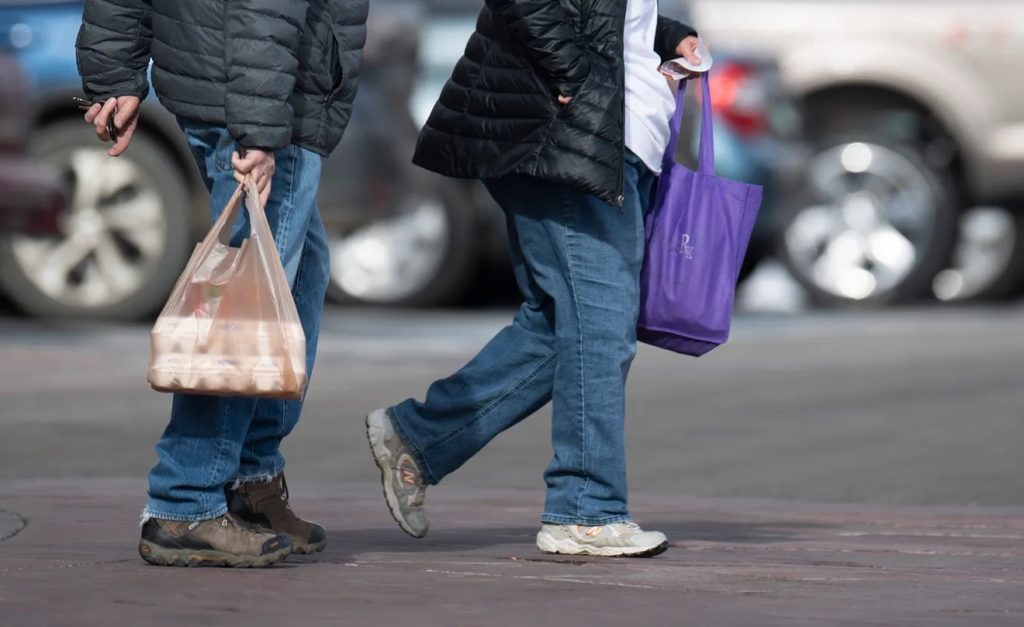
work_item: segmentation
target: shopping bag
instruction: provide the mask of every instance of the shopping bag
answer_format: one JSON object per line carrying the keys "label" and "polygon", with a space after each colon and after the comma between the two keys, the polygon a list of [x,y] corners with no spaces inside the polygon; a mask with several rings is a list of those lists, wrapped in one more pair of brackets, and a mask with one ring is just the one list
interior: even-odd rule
{"label": "shopping bag", "polygon": [[645,219],[646,252],[641,277],[641,304],[638,323],[638,340],[679,353],[695,356],[703,355],[727,340],[733,311],[735,289],[743,259],[753,230],[762,198],[762,187],[715,176],[714,170],[713,123],[709,80],[706,72],[701,80],[703,88],[700,142],[697,172],[676,164],[675,157],[685,98],[685,81],[680,83],[670,137],[652,207]]}
{"label": "shopping bag", "polygon": [[[237,395],[286,399],[301,399],[307,383],[305,337],[288,283],[257,189],[249,181],[238,188],[204,240],[198,245],[152,329],[150,367],[147,381],[158,391],[232,396]],[[230,245],[232,227],[245,200],[251,227],[250,236],[238,248]]]}

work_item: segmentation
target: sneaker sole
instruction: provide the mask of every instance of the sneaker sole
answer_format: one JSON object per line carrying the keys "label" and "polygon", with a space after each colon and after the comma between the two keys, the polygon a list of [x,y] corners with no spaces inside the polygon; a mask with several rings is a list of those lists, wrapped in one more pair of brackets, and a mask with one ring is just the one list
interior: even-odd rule
{"label": "sneaker sole", "polygon": [[286,547],[270,554],[259,556],[248,556],[210,550],[170,549],[156,545],[143,539],[138,546],[139,553],[143,560],[150,564],[158,566],[181,567],[220,567],[243,568],[265,568],[273,565],[285,559],[292,551],[292,547]]}
{"label": "sneaker sole", "polygon": [[416,533],[402,516],[398,500],[388,480],[388,465],[391,456],[388,450],[384,445],[384,427],[381,421],[388,418],[383,410],[378,410],[366,415],[366,433],[371,453],[375,463],[381,472],[381,481],[384,497],[392,517],[402,530],[411,536],[418,539],[424,537],[426,533]]}
{"label": "sneaker sole", "polygon": [[561,541],[546,537],[538,537],[537,542],[538,549],[545,553],[565,555],[584,555],[602,557],[627,557],[640,558],[653,557],[666,552],[670,542],[666,541],[656,546],[644,548],[626,547],[599,547],[577,543],[570,539]]}

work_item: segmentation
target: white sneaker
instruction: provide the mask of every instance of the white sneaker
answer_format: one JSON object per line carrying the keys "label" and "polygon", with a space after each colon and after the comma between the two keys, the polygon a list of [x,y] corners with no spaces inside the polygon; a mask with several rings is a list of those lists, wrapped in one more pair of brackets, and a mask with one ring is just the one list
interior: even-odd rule
{"label": "white sneaker", "polygon": [[667,538],[662,532],[645,532],[634,522],[621,522],[608,525],[590,527],[575,525],[558,525],[544,524],[537,536],[537,546],[542,552],[571,555],[585,555],[615,557],[651,557],[665,552],[669,546]]}

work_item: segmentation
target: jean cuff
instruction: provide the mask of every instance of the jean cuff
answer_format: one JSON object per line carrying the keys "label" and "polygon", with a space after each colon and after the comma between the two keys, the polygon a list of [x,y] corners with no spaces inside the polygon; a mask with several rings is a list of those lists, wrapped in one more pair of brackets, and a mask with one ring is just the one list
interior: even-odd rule
{"label": "jean cuff", "polygon": [[230,485],[232,489],[236,489],[241,485],[259,483],[268,483],[280,475],[284,469],[284,464],[275,465],[272,472],[260,472],[245,474],[241,474],[237,475]]}
{"label": "jean cuff", "polygon": [[429,485],[437,485],[439,482],[426,459],[425,455],[422,450],[414,440],[410,438],[397,412],[397,405],[385,410],[386,415],[390,418],[399,436],[419,464]]}
{"label": "jean cuff", "polygon": [[222,505],[216,509],[206,513],[196,514],[177,514],[161,512],[147,506],[142,513],[140,524],[143,524],[152,518],[164,520],[183,522],[194,522],[215,519],[227,513],[228,509],[226,505]]}
{"label": "jean cuff", "polygon": [[577,525],[591,527],[610,525],[615,523],[628,522],[632,521],[631,515],[627,514],[612,516],[601,518],[582,518],[575,516],[570,516],[547,513],[543,513],[541,519],[543,524],[562,525]]}

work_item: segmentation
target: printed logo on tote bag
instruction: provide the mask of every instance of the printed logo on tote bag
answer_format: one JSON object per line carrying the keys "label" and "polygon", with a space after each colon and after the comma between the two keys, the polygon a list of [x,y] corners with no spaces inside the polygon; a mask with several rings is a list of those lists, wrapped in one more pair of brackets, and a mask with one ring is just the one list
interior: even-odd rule
{"label": "printed logo on tote bag", "polygon": [[691,260],[694,259],[693,254],[695,250],[695,247],[690,245],[691,238],[690,234],[682,234],[681,241],[677,253],[683,255],[685,259]]}

